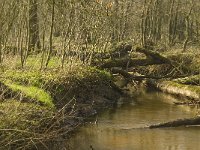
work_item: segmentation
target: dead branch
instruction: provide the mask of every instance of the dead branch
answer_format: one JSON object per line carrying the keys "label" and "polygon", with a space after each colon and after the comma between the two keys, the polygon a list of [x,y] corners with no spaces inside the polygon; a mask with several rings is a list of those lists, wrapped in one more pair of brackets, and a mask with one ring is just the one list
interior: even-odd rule
{"label": "dead branch", "polygon": [[161,128],[172,127],[187,126],[200,125],[200,117],[193,117],[195,118],[181,119],[180,119],[173,121],[162,123],[157,124],[149,126],[150,129],[157,128]]}

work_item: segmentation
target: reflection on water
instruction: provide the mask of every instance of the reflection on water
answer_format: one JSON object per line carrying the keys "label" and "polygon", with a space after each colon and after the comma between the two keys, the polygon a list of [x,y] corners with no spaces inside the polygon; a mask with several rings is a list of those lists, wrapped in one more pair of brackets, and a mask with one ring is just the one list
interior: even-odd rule
{"label": "reflection on water", "polygon": [[196,150],[200,149],[200,142],[198,141],[200,138],[200,128],[196,127],[190,128],[178,128],[156,129],[145,129],[141,128],[148,125],[180,118],[192,117],[196,114],[186,107],[182,107],[173,105],[167,102],[171,101],[172,97],[158,92],[149,92],[147,93],[142,93],[138,94],[133,98],[125,99],[121,99],[116,107],[105,112],[98,116],[98,121],[97,125],[91,124],[85,126],[80,129],[74,137],[70,140],[72,150],[91,150],[89,149],[98,150]]}

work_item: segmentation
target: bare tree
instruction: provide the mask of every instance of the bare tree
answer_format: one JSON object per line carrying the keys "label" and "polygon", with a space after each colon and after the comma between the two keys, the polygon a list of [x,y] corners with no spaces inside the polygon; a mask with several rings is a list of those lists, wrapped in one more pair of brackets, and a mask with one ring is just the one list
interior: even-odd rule
{"label": "bare tree", "polygon": [[41,48],[40,40],[39,35],[39,27],[38,12],[38,1],[36,0],[29,0],[29,36],[30,40],[29,47],[30,50],[34,50],[35,47],[39,49]]}

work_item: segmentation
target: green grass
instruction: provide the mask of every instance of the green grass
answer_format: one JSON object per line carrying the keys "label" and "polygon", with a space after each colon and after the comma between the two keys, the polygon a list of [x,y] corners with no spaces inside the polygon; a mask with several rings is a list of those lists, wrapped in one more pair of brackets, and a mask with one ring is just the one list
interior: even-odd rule
{"label": "green grass", "polygon": [[4,72],[3,72],[1,76],[2,80],[11,80],[18,83],[26,85],[30,85],[39,86],[41,85],[41,81],[42,75],[39,71],[36,71],[32,70],[34,71],[15,70],[8,70]]}
{"label": "green grass", "polygon": [[87,79],[91,80],[95,78],[100,80],[104,80],[111,79],[112,75],[108,72],[103,70],[100,70],[95,67],[82,66],[78,65],[80,66],[74,66],[69,70],[62,70],[58,69],[52,70],[47,70],[43,71],[31,69],[32,70],[25,70],[27,69],[22,70],[18,69],[14,70],[9,69],[4,72],[1,73],[1,81],[6,80],[11,80],[17,83],[25,85],[30,85],[38,87],[43,87],[44,84],[52,83],[53,82],[56,84],[60,84],[66,83],[70,81],[75,81],[84,79],[89,78]]}
{"label": "green grass", "polygon": [[[100,84],[107,84],[112,79],[112,75],[106,71],[97,69],[98,68],[92,67],[87,67],[77,66],[72,69],[73,70],[68,71],[52,70],[41,71],[33,70],[8,70],[2,73],[0,81],[7,85],[11,90],[23,93],[26,96],[36,100],[45,104],[51,107],[53,107],[53,101],[50,95],[48,94],[50,93],[53,94],[57,94],[67,90],[72,90],[72,92],[74,88],[81,90],[80,88],[84,85],[86,87],[92,87],[93,85]],[[44,90],[47,90],[49,93],[48,93]],[[71,94],[75,94],[77,93],[73,93]],[[56,89],[56,91],[53,90]]]}
{"label": "green grass", "polygon": [[[77,91],[81,92],[87,88],[92,88],[96,85],[103,84],[110,84],[110,80],[112,80],[112,75],[108,72],[104,70],[99,70],[98,68],[94,67],[77,64],[76,65],[72,64],[74,65],[69,68],[64,68],[63,70],[59,68],[54,68],[52,69],[48,68],[42,71],[33,67],[34,68],[26,68],[22,69],[18,68],[13,69],[9,68],[1,72],[0,81],[5,84],[14,92],[16,91],[22,93],[26,97],[43,103],[51,107],[59,103],[60,97],[66,95],[62,99],[66,101],[69,99],[73,98]],[[36,56],[34,58],[33,56],[28,58],[27,65],[30,66],[39,63]],[[59,61],[54,58],[51,59],[52,66]],[[53,101],[52,97],[56,97],[57,101]],[[68,92],[68,95],[64,94]],[[68,65],[70,64],[65,64]]]}
{"label": "green grass", "polygon": [[31,86],[25,86],[17,84],[12,82],[12,83],[9,81],[5,81],[7,82],[4,82],[6,86],[7,86],[12,89],[12,90],[17,92],[21,92],[28,97],[32,98],[30,99],[39,100],[37,101],[41,102],[49,107],[52,107],[53,109],[54,106],[52,97],[44,90],[37,87]]}
{"label": "green grass", "polygon": [[[33,55],[28,57],[26,61],[26,66],[29,67],[37,69],[41,67],[42,57],[42,55],[40,54],[36,55]],[[49,60],[48,68],[59,68],[61,65],[61,59],[57,57],[51,57],[50,62]],[[45,57],[44,64],[46,59]]]}

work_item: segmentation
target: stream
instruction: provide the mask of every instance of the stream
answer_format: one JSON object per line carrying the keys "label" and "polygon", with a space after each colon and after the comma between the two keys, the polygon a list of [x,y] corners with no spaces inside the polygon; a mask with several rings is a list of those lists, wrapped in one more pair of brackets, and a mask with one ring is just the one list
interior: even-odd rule
{"label": "stream", "polygon": [[70,142],[70,146],[72,150],[196,150],[200,149],[200,127],[185,127],[173,128],[157,129],[153,129],[143,128],[149,125],[181,118],[194,117],[196,112],[195,108],[191,108],[187,106],[178,106],[170,104],[177,99],[169,95],[160,92],[152,91],[140,91],[135,94],[130,98],[121,98],[118,102],[114,108],[107,110],[96,116],[96,124],[92,121],[86,125],[78,129],[75,135],[71,138]]}

